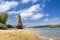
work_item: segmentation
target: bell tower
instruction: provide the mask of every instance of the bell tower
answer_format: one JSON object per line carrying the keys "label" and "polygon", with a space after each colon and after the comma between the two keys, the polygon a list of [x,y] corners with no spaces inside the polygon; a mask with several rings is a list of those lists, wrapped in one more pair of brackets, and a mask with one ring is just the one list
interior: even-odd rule
{"label": "bell tower", "polygon": [[16,28],[21,29],[23,29],[21,18],[20,13],[17,17],[17,24]]}

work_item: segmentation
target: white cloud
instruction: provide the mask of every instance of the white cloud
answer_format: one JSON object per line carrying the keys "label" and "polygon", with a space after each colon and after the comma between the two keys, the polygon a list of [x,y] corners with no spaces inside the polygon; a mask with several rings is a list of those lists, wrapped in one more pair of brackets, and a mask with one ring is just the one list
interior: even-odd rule
{"label": "white cloud", "polygon": [[20,13],[20,9],[19,11],[8,11],[7,13],[10,15],[16,14]]}
{"label": "white cloud", "polygon": [[[34,5],[27,9],[16,11],[11,11],[7,13],[12,14],[16,14],[20,13],[20,14],[23,20],[24,19],[28,19],[30,17],[34,16],[35,12],[37,12],[41,10],[41,8],[39,4],[35,4],[37,5]],[[38,13],[36,14],[39,14],[39,18],[40,16],[40,14]]]}
{"label": "white cloud", "polygon": [[27,23],[26,26],[31,26],[29,27],[33,26],[37,26],[46,25],[59,25],[60,23],[60,18],[53,18],[49,19],[47,18],[43,21],[42,21],[31,23]]}
{"label": "white cloud", "polygon": [[[40,11],[41,9],[40,5],[39,4],[35,4],[37,5],[34,5],[27,9],[16,11],[10,11],[8,12],[10,16],[11,13],[11,15],[20,13],[21,16],[23,20],[29,20],[27,19],[32,20],[37,20],[43,17],[45,15],[42,13],[34,13]],[[8,21],[7,23],[12,22],[9,24],[13,23],[13,19],[12,21]],[[29,25],[28,23],[27,25]],[[15,24],[15,23],[14,22],[14,24]]]}
{"label": "white cloud", "polygon": [[26,19],[32,16],[34,14],[30,13],[26,14],[28,13],[22,13],[21,15],[23,19]]}
{"label": "white cloud", "polygon": [[51,18],[53,19],[49,19],[48,24],[55,25],[56,24],[60,24],[60,18]]}
{"label": "white cloud", "polygon": [[43,23],[41,24],[46,25],[51,25],[60,24],[60,18],[53,18],[49,19],[45,19]]}
{"label": "white cloud", "polygon": [[57,18],[53,18],[49,20],[51,21],[55,21],[60,19],[56,17]]}
{"label": "white cloud", "polygon": [[[16,14],[20,13],[20,14],[22,17],[22,19],[28,19],[29,18],[31,20],[37,20],[45,16],[50,16],[48,14],[44,14],[37,11],[42,11],[43,9],[42,8],[40,4],[36,4],[34,5],[29,8],[23,10],[15,11],[9,11],[8,13],[12,15],[12,14]],[[0,5],[0,12],[6,11],[17,6],[18,4],[18,2],[14,1],[9,1],[11,2],[7,1],[2,1]],[[26,3],[30,2],[34,3],[38,1],[39,0],[22,0],[22,3]],[[12,24],[10,23],[15,24],[15,20],[14,22],[15,18],[14,20],[12,19],[10,19],[10,21],[9,19],[7,23]],[[45,7],[46,6],[44,2],[43,5],[42,6]],[[30,24],[29,24],[27,22],[26,26],[28,24],[29,26]],[[44,20],[47,21],[47,19]],[[33,24],[36,25],[36,24],[37,23]],[[45,2],[47,1],[43,1]],[[31,26],[32,24],[31,22]],[[38,22],[37,24],[39,24]],[[37,14],[37,12],[38,12],[38,13]]]}
{"label": "white cloud", "polygon": [[34,15],[34,12],[36,12],[40,10],[40,6],[41,5],[37,4],[35,5],[34,5],[31,7],[22,11],[21,10],[21,14],[22,18],[26,18],[30,17]]}
{"label": "white cloud", "polygon": [[46,14],[46,16],[49,16],[49,14]]}
{"label": "white cloud", "polygon": [[32,20],[37,20],[45,16],[43,15],[45,14],[39,13],[34,15],[33,15],[31,19]]}
{"label": "white cloud", "polygon": [[40,10],[41,12],[42,9],[39,4],[38,4],[31,6],[28,10],[28,12],[35,12]]}
{"label": "white cloud", "polygon": [[3,1],[2,3],[1,1],[0,8],[0,12],[3,12],[15,7],[18,5],[18,2],[13,1],[7,2],[9,1]]}
{"label": "white cloud", "polygon": [[34,3],[38,1],[36,0],[22,0],[22,4],[23,3],[33,2]]}
{"label": "white cloud", "polygon": [[22,3],[26,3],[30,1],[28,0],[22,0]]}
{"label": "white cloud", "polygon": [[48,22],[49,19],[45,19],[44,22]]}

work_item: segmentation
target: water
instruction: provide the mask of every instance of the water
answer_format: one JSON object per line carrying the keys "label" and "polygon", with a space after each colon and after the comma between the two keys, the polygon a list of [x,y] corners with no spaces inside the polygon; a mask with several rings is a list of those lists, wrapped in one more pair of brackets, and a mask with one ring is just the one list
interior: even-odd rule
{"label": "water", "polygon": [[26,28],[29,29],[36,31],[35,32],[44,36],[55,37],[60,37],[60,28]]}

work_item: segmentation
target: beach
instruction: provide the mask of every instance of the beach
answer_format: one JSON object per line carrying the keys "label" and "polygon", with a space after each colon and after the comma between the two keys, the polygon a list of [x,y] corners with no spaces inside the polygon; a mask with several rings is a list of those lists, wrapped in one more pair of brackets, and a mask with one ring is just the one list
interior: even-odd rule
{"label": "beach", "polygon": [[18,29],[14,29],[12,30],[0,30],[0,40],[53,40],[53,39],[45,37],[41,35],[35,34],[33,30],[29,30],[21,29],[22,30]]}

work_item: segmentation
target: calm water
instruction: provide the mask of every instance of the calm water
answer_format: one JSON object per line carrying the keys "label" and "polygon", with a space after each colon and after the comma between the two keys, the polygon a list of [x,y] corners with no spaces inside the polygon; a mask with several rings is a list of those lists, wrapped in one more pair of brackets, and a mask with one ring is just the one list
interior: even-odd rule
{"label": "calm water", "polygon": [[54,37],[60,37],[60,28],[26,28],[29,29],[34,30],[36,33],[47,36]]}

